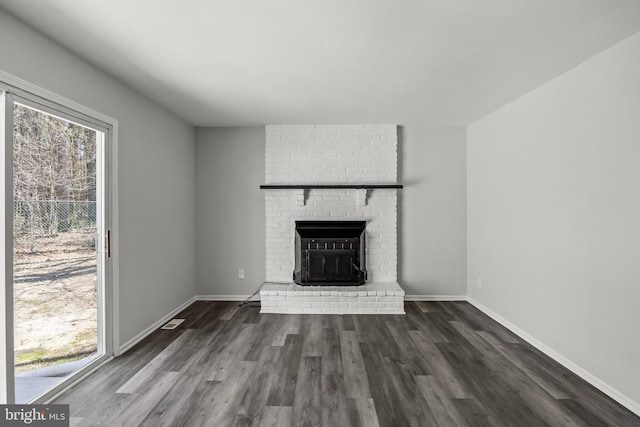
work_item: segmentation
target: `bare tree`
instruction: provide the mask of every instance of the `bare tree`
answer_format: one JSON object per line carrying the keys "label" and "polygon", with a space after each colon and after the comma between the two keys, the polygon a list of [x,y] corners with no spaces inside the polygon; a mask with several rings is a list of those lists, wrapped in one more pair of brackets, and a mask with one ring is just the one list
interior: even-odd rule
{"label": "bare tree", "polygon": [[14,198],[16,209],[14,213],[14,234],[29,237],[33,251],[33,243],[38,235],[53,235],[60,231],[64,231],[77,225],[73,218],[77,215],[77,202],[95,202],[96,131],[21,105],[16,105],[14,109]]}

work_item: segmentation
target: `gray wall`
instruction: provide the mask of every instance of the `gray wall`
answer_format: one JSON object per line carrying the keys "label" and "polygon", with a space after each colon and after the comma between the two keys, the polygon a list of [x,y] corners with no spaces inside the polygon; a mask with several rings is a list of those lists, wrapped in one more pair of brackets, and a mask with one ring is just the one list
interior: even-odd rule
{"label": "gray wall", "polygon": [[[265,267],[265,237],[264,192],[258,188],[264,181],[264,161],[265,137],[263,128],[197,128],[196,133],[197,293],[201,295],[249,295],[264,281]],[[405,183],[405,189],[400,191],[399,242],[399,278],[408,295],[466,295],[466,156],[465,129],[459,128],[401,127],[399,137],[399,154],[401,181]],[[246,279],[238,279],[238,268],[246,269]]]}
{"label": "gray wall", "polygon": [[399,210],[399,282],[408,295],[466,296],[466,132],[464,128],[440,128],[413,126],[400,127],[399,140],[399,169],[404,189],[400,191]]}
{"label": "gray wall", "polygon": [[[468,127],[468,291],[471,297],[623,395],[635,401],[636,408],[640,408],[640,341],[636,330],[640,322],[640,261],[640,34],[637,34],[529,94]],[[476,278],[482,278],[482,287],[478,288]]]}
{"label": "gray wall", "polygon": [[[265,129],[257,128],[196,128],[196,201],[197,295],[250,295],[265,281],[265,201],[264,192],[258,188],[265,180]],[[245,279],[238,279],[238,269],[245,269]]]}
{"label": "gray wall", "polygon": [[125,343],[195,295],[194,160],[194,130],[191,126],[20,22],[0,9],[0,69],[119,120],[119,202],[120,234],[117,238],[120,258],[120,342]]}

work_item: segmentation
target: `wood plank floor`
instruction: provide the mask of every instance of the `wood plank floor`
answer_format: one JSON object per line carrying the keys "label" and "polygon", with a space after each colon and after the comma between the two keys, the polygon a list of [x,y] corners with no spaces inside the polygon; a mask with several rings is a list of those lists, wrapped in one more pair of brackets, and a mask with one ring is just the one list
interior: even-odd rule
{"label": "wood plank floor", "polygon": [[109,363],[60,397],[55,403],[70,403],[72,425],[92,426],[403,426],[640,426],[639,418],[521,340],[466,302],[407,302],[405,315],[293,315],[259,314],[259,309],[232,302],[196,302],[177,316],[187,320],[175,330],[158,330],[122,356]]}

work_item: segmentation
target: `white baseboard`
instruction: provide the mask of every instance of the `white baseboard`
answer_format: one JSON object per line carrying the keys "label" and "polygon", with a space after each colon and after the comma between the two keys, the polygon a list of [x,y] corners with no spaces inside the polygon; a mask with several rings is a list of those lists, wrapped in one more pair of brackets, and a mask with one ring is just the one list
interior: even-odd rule
{"label": "white baseboard", "polygon": [[466,300],[484,313],[527,342],[589,383],[640,417],[640,403],[634,401],[616,389],[565,357],[516,326],[501,316],[472,298],[467,296]]}
{"label": "white baseboard", "polygon": [[405,295],[405,301],[467,301],[467,296],[465,295]]}
{"label": "white baseboard", "polygon": [[[195,298],[196,301],[243,301],[250,297],[250,295],[196,295]],[[257,301],[260,299],[257,293],[254,300]]]}
{"label": "white baseboard", "polygon": [[[467,299],[466,295],[405,295],[404,297],[405,301],[466,301]],[[194,300],[201,301],[243,301],[249,297],[249,295],[196,295]],[[259,301],[260,299],[259,295],[255,295],[254,301]]]}
{"label": "white baseboard", "polygon": [[170,312],[141,332],[125,343],[120,346],[115,355],[116,357],[124,353],[150,334],[170,320],[177,314],[196,301],[196,297],[192,297]]}

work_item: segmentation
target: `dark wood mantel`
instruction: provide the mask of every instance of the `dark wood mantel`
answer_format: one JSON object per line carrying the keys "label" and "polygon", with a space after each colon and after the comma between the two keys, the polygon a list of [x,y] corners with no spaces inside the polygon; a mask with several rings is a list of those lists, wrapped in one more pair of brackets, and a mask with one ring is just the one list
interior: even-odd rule
{"label": "dark wood mantel", "polygon": [[304,190],[325,189],[364,189],[368,190],[373,189],[402,189],[404,185],[398,184],[316,184],[298,184],[294,185],[274,184],[269,185],[260,185],[260,189],[267,190],[289,189],[293,190],[300,189]]}

